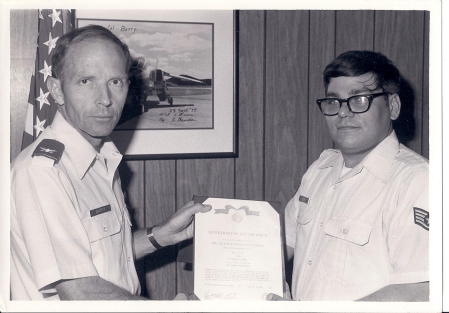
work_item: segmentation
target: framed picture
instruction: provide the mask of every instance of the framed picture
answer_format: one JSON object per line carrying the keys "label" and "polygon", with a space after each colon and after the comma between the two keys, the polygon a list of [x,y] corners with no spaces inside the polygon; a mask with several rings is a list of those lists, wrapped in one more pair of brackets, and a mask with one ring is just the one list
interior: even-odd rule
{"label": "framed picture", "polygon": [[235,157],[237,153],[236,113],[237,107],[237,25],[237,12],[230,10],[207,11],[202,10],[76,10],[76,28],[92,24],[102,25],[110,30],[129,46],[132,62],[129,75],[130,83],[128,95],[121,118],[111,135],[113,141],[126,159],[162,159],[224,157]]}

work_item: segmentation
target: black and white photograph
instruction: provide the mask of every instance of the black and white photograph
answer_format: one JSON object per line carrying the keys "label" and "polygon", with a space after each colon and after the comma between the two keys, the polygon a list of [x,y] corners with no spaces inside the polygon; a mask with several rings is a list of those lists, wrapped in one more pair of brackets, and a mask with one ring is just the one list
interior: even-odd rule
{"label": "black and white photograph", "polygon": [[2,82],[0,92],[4,105],[1,139],[5,152],[1,156],[1,174],[0,307],[1,312],[370,312],[440,312],[448,310],[443,291],[447,290],[443,198],[443,102],[444,95],[443,10],[442,0],[388,1],[381,0],[307,3],[303,1],[207,3],[193,1],[155,6],[146,2],[41,2],[0,0],[1,35],[0,40]]}

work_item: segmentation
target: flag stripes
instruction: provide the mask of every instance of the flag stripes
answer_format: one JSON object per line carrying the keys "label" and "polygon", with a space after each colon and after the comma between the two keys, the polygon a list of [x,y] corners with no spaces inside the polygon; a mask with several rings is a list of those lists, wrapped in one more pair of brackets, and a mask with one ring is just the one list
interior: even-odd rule
{"label": "flag stripes", "polygon": [[52,65],[51,60],[57,40],[66,32],[70,31],[73,27],[71,23],[71,11],[67,10],[63,15],[63,10],[51,9],[43,9],[38,11],[38,32],[35,64],[33,74],[31,78],[24,132],[22,140],[22,150],[34,141],[46,127],[52,123],[55,114],[57,110],[57,105],[49,92],[46,84],[48,77],[52,75],[51,72]]}

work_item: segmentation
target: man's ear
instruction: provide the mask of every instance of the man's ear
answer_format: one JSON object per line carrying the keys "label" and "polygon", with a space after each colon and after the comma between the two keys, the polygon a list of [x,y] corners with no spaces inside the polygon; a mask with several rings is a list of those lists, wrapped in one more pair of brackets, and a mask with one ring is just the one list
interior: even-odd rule
{"label": "man's ear", "polygon": [[390,96],[389,97],[390,116],[391,120],[396,120],[399,116],[401,108],[401,102],[400,98],[398,94],[395,93]]}
{"label": "man's ear", "polygon": [[62,89],[62,85],[61,80],[50,76],[47,79],[47,87],[50,92],[52,96],[59,105],[63,105],[64,103],[64,97]]}

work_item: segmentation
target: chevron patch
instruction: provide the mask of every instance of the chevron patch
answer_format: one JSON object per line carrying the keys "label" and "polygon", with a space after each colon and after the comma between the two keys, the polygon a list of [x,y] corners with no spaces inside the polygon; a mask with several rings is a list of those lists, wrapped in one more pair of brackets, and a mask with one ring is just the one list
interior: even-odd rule
{"label": "chevron patch", "polygon": [[415,224],[420,226],[426,230],[429,230],[429,212],[420,208],[414,207],[414,222]]}

